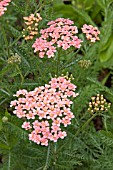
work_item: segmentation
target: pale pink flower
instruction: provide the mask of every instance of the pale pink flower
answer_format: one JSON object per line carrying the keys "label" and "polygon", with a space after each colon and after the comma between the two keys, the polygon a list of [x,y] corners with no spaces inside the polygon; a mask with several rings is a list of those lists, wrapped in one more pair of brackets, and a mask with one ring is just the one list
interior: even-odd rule
{"label": "pale pink flower", "polygon": [[45,138],[41,138],[41,145],[48,146],[48,140]]}
{"label": "pale pink flower", "polygon": [[70,124],[71,124],[71,121],[70,120],[67,116],[62,119],[62,124],[63,122],[65,128],[66,127]]}
{"label": "pale pink flower", "polygon": [[52,124],[53,126],[57,126],[60,127],[61,122],[62,122],[60,118],[58,116],[58,118],[53,120]]}
{"label": "pale pink flower", "polygon": [[57,133],[54,133],[54,135],[51,135],[50,140],[56,142],[57,142],[57,141],[59,137]]}
{"label": "pale pink flower", "polygon": [[39,56],[40,58],[44,58],[45,52],[39,52]]}
{"label": "pale pink flower", "polygon": [[51,128],[52,128],[51,132],[54,133],[52,132],[57,133],[59,131],[61,131],[61,128],[57,125],[52,125]]}
{"label": "pale pink flower", "polygon": [[17,100],[13,100],[15,101],[11,101],[10,106],[11,107],[18,105],[17,104]]}
{"label": "pale pink flower", "polygon": [[22,128],[25,128],[23,129],[28,130],[32,128],[32,125],[31,127],[30,122],[25,122],[22,124]]}
{"label": "pale pink flower", "polygon": [[35,119],[35,114],[31,111],[30,110],[28,114],[26,114],[26,118],[29,120],[30,119]]}
{"label": "pale pink flower", "polygon": [[19,97],[21,95],[26,95],[27,94],[27,90],[23,89],[18,91],[17,91],[16,95],[13,96]]}
{"label": "pale pink flower", "polygon": [[58,134],[59,138],[64,139],[65,136],[66,138],[67,134],[65,131],[61,132],[63,131],[59,131]]}

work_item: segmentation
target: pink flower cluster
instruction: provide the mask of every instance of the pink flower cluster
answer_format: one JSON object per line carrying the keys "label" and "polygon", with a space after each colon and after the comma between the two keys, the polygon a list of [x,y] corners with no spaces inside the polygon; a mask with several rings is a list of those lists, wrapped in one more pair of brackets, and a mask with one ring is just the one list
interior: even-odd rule
{"label": "pink flower cluster", "polygon": [[59,18],[53,21],[48,22],[48,24],[47,24],[49,27],[40,31],[41,36],[38,38],[37,38],[35,42],[32,46],[35,49],[34,52],[39,52],[39,57],[42,58],[46,55],[49,58],[54,57],[54,53],[56,52],[56,48],[59,47],[60,47],[65,50],[66,50],[72,46],[76,48],[80,48],[82,40],[78,38],[79,37],[75,35],[78,33],[78,30],[76,26],[73,26],[71,25],[75,23],[69,19]]}
{"label": "pink flower cluster", "polygon": [[8,3],[12,1],[10,0],[3,0],[1,1],[0,2],[0,16],[2,16],[7,9],[6,6],[8,6],[10,4]]}
{"label": "pink flower cluster", "polygon": [[68,98],[71,97],[75,97],[79,94],[75,92],[76,86],[64,77],[60,77],[56,78],[52,78],[49,84],[45,84],[45,86],[36,87],[34,90],[29,92],[25,89],[17,91],[16,95],[13,95],[19,98],[18,99],[18,100],[11,101],[10,107],[14,107],[16,109],[12,112],[17,115],[18,118],[22,118],[26,119],[22,126],[25,130],[30,130],[29,139],[30,140],[38,144],[44,145],[47,146],[49,141],[49,140],[55,142],[60,138],[62,139],[67,135],[65,131],[61,129],[63,128],[61,127],[66,127],[71,124],[71,119],[75,117],[74,116],[70,108],[73,102]]}
{"label": "pink flower cluster", "polygon": [[86,35],[87,40],[91,40],[89,41],[94,42],[97,40],[100,40],[98,36],[100,33],[100,32],[97,27],[94,27],[91,25],[84,24],[82,28],[81,28],[83,33],[87,34]]}

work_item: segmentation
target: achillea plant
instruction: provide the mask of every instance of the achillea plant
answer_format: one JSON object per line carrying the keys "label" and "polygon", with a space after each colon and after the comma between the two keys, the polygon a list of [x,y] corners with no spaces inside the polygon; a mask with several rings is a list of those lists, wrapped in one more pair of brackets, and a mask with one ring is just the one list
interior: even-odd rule
{"label": "achillea plant", "polygon": [[[112,170],[113,168],[113,114],[112,115],[113,106],[108,102],[113,103],[113,69],[111,60],[106,63],[100,63],[100,50],[106,59],[105,53],[108,53],[107,59],[110,59],[109,55],[112,55],[113,50],[112,45],[112,31],[113,19],[112,1],[108,1],[100,0],[95,2],[94,0],[90,3],[86,0],[85,4],[81,1],[78,10],[76,2],[73,9],[74,0],[71,6],[63,5],[63,1],[56,1],[50,0],[46,1],[42,0],[13,0],[9,10],[3,17],[0,17],[0,169],[17,170],[39,170],[91,170]],[[98,5],[94,13],[91,7],[93,4]],[[97,24],[97,28],[84,23],[87,22],[93,25]],[[99,34],[98,25],[101,32],[101,37],[99,43]],[[105,97],[100,95],[95,94],[104,92]],[[109,82],[111,83],[109,87],[105,87]],[[101,19],[105,23],[100,23]],[[4,6],[3,10],[8,6]],[[89,17],[88,13],[92,14]],[[75,84],[77,87],[78,95]],[[85,11],[83,9],[83,3]],[[110,62],[110,67],[108,67]],[[23,38],[22,36],[23,29]],[[90,102],[88,107],[89,100]]]}
{"label": "achillea plant", "polygon": [[12,0],[4,0],[0,1],[0,16],[2,16],[5,12],[7,10],[6,6],[8,6],[11,1]]}
{"label": "achillea plant", "polygon": [[64,77],[60,77],[56,78],[52,78],[49,84],[45,84],[45,86],[41,86],[37,87],[32,91],[29,92],[25,89],[17,91],[16,95],[15,96],[19,99],[17,100],[11,101],[11,103],[10,107],[13,107],[15,110],[13,112],[18,118],[22,118],[26,119],[22,126],[25,130],[30,130],[29,139],[30,140],[34,141],[35,143],[47,146],[50,139],[50,141],[52,141],[56,142],[59,138],[63,139],[67,134],[62,128],[62,126],[66,127],[71,124],[71,119],[75,117],[74,116],[70,108],[73,102],[68,98],[71,97],[75,97],[79,94],[75,92],[76,86]]}

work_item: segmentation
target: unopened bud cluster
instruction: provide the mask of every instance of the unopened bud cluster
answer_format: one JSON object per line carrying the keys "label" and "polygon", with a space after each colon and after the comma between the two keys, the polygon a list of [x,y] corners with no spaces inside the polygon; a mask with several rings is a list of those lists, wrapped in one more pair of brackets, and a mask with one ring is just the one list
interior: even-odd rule
{"label": "unopened bud cluster", "polygon": [[62,74],[63,78],[64,76],[66,80],[71,80],[69,81],[73,80],[74,80],[74,79],[73,75],[68,72],[67,71],[66,75]]}
{"label": "unopened bud cluster", "polygon": [[23,18],[25,21],[26,28],[24,29],[23,29],[22,33],[25,40],[28,40],[33,39],[34,36],[38,34],[38,27],[37,29],[39,21],[43,19],[41,18],[39,13],[35,13],[37,14],[32,14],[28,17],[23,17]]}
{"label": "unopened bud cluster", "polygon": [[80,66],[81,67],[86,69],[89,68],[90,65],[92,64],[90,60],[80,60],[78,63]]}
{"label": "unopened bud cluster", "polygon": [[14,63],[19,64],[21,63],[21,57],[16,53],[14,54],[9,58],[8,58],[7,62],[9,63],[7,64],[16,64]]}
{"label": "unopened bud cluster", "polygon": [[110,109],[111,103],[108,103],[104,97],[102,96],[104,95],[98,94],[96,95],[98,96],[91,97],[91,102],[89,102],[89,106],[88,111],[92,113],[98,112],[99,110],[99,112],[102,111],[103,112],[104,111],[108,111],[109,107]]}

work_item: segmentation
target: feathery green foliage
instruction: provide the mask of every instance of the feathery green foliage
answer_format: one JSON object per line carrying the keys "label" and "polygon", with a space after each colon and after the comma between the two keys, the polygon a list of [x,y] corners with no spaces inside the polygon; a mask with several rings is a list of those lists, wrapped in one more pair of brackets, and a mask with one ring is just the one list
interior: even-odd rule
{"label": "feathery green foliage", "polygon": [[[46,1],[44,0],[25,0],[27,1],[19,0],[12,0],[7,10],[4,15],[0,16],[0,95],[0,170],[79,170],[113,170],[113,155],[112,151],[113,147],[113,108],[112,103],[110,109],[106,112],[98,112],[91,114],[88,112],[89,102],[91,102],[91,97],[96,96],[98,93],[103,94],[107,101],[108,102],[113,103],[113,28],[112,30],[113,22],[113,0],[87,0],[84,1],[80,0],[72,0],[69,5],[64,4],[63,1],[51,0]],[[20,89],[25,89],[29,91],[34,90],[34,88],[47,84],[52,77],[68,74],[67,73],[75,78],[71,82],[77,86],[77,92],[80,94],[73,101],[71,109],[75,117],[72,121],[72,124],[66,129],[67,137],[62,140],[60,138],[57,143],[51,141],[47,147],[36,144],[28,140],[28,132],[22,129],[21,126],[24,120],[19,119],[13,114],[13,110],[10,106],[10,101],[14,99],[13,93],[14,94]],[[79,28],[79,37],[85,41],[79,50],[71,48],[64,51],[57,51],[55,57],[50,59],[44,58],[42,59],[38,57],[38,54],[33,52],[32,46],[36,38],[29,41],[25,41],[22,35],[22,31],[25,26],[23,17],[27,16],[38,11],[43,19],[39,22],[38,30],[39,34],[36,36],[40,38],[40,30],[46,28],[47,28],[47,22],[55,19],[59,17],[69,18],[73,20],[75,25]],[[91,24],[98,27],[101,32],[100,37],[100,41],[93,44],[86,42],[85,37],[81,32],[80,27],[85,24]],[[19,58],[15,63],[15,56]],[[56,60],[60,55],[60,61]],[[82,60],[83,65],[80,64]]]}

